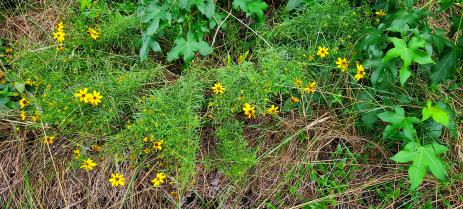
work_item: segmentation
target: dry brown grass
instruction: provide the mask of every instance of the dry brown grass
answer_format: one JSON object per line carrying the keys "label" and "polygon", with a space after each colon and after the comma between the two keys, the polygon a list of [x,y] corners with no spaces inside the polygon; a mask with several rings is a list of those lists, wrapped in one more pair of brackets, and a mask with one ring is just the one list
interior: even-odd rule
{"label": "dry brown grass", "polygon": [[[3,16],[4,21],[0,21],[0,37],[1,37],[13,43],[21,40],[26,42],[24,43],[29,46],[33,44],[48,43],[52,38],[50,35],[53,30],[53,28],[60,20],[64,18],[66,14],[64,13],[69,7],[73,6],[75,2],[67,0],[60,1],[56,1],[52,4],[44,0],[38,0],[19,5],[17,9],[4,11],[0,10],[0,16]],[[21,11],[24,6],[29,8],[23,12]]]}

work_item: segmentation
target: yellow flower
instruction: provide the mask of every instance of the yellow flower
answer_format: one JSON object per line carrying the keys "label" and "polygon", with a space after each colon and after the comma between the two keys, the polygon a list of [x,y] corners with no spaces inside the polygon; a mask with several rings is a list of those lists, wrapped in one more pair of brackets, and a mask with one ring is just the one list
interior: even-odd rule
{"label": "yellow flower", "polygon": [[144,141],[145,143],[149,141],[148,137],[145,136],[143,139],[143,143]]}
{"label": "yellow flower", "polygon": [[357,67],[357,71],[355,76],[353,77],[358,81],[363,78],[364,78],[365,74],[365,71],[362,65],[357,63],[356,65]]}
{"label": "yellow flower", "polygon": [[325,47],[318,47],[317,55],[321,57],[322,58],[326,57],[329,53],[329,51],[328,53],[329,49]]}
{"label": "yellow flower", "polygon": [[347,59],[345,58],[337,58],[336,64],[337,66],[337,68],[341,69],[342,72],[345,72],[348,68],[349,65]]}
{"label": "yellow flower", "polygon": [[278,112],[278,107],[273,105],[271,107],[267,109],[267,112],[270,114],[274,114],[272,115],[278,114],[279,110]]}
{"label": "yellow flower", "polygon": [[312,82],[304,88],[304,92],[305,91],[310,94],[310,93],[314,93],[316,89],[317,85],[316,81],[314,81]]}
{"label": "yellow flower", "polygon": [[113,187],[123,186],[124,184],[125,179],[124,179],[123,175],[122,175],[118,173],[112,173],[110,178],[109,181]]}
{"label": "yellow flower", "polygon": [[65,32],[63,31],[56,31],[58,32],[54,32],[53,37],[55,39],[59,42],[63,42],[65,39]]}
{"label": "yellow flower", "polygon": [[255,108],[250,105],[249,103],[245,103],[242,109],[243,109],[245,115],[249,118],[252,118],[250,117],[254,116],[255,112]]}
{"label": "yellow flower", "polygon": [[303,81],[297,78],[294,80],[294,85],[298,88],[299,88],[303,85]]}
{"label": "yellow flower", "polygon": [[166,176],[162,171],[161,173],[157,173],[156,177],[150,182],[152,182],[154,187],[157,187],[163,183],[164,183],[164,178],[165,180]]}
{"label": "yellow flower", "polygon": [[50,145],[54,143],[54,141],[55,137],[53,136],[46,136],[43,141],[44,143]]}
{"label": "yellow flower", "polygon": [[63,23],[61,22],[59,22],[55,27],[56,30],[59,31],[63,31],[64,27]]}
{"label": "yellow flower", "polygon": [[27,114],[25,111],[21,111],[20,116],[21,116],[21,120],[24,120],[22,121],[26,120]]}
{"label": "yellow flower", "polygon": [[291,96],[290,98],[290,102],[292,103],[296,103],[300,102],[299,98]]}
{"label": "yellow flower", "polygon": [[379,17],[385,16],[386,14],[384,10],[378,10],[380,11],[376,11],[375,14]]}
{"label": "yellow flower", "polygon": [[64,49],[64,45],[61,43],[60,42],[56,48],[57,51],[63,51]]}
{"label": "yellow flower", "polygon": [[164,142],[164,140],[159,140],[161,141],[157,141],[153,143],[153,148],[158,150],[162,150],[162,145]]}
{"label": "yellow flower", "polygon": [[85,169],[83,170],[89,171],[93,170],[94,167],[98,165],[90,158],[87,159],[82,162],[84,163],[82,163],[80,168]]}
{"label": "yellow flower", "polygon": [[88,28],[88,31],[87,31],[89,35],[90,35],[93,40],[96,40],[100,35],[101,34],[97,31],[91,28]]}
{"label": "yellow flower", "polygon": [[6,48],[5,51],[6,55],[7,54],[12,52],[12,48]]}
{"label": "yellow flower", "polygon": [[78,91],[78,92],[73,95],[78,98],[79,98],[80,101],[86,103],[90,102],[89,101],[89,95],[90,95],[92,94],[88,93],[88,88],[85,88]]}
{"label": "yellow flower", "polygon": [[80,150],[79,149],[75,149],[74,148],[73,153],[74,158],[76,158],[80,157]]}
{"label": "yellow flower", "polygon": [[92,96],[91,94],[88,98],[89,103],[90,103],[95,106],[97,106],[100,102],[101,104],[101,99],[102,97],[99,92],[98,92],[94,90]]}
{"label": "yellow flower", "polygon": [[148,148],[146,148],[142,151],[146,154],[147,154],[151,152],[152,151]]}
{"label": "yellow flower", "polygon": [[223,94],[225,89],[220,82],[217,83],[213,85],[215,86],[211,87],[211,88],[215,94]]}
{"label": "yellow flower", "polygon": [[92,151],[97,152],[101,151],[102,147],[98,145],[94,144],[95,145],[91,145],[91,149]]}
{"label": "yellow flower", "polygon": [[24,108],[26,106],[30,104],[30,103],[27,99],[23,97],[19,102],[20,108]]}

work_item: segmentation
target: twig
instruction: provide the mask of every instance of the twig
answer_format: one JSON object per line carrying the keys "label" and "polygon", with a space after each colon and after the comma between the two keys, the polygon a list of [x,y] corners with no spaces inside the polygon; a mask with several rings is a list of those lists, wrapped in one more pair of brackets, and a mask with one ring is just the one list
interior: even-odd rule
{"label": "twig", "polygon": [[[228,13],[228,14],[219,25],[218,25],[214,35],[213,38],[211,45],[211,47],[212,49],[215,43],[216,39],[219,30],[225,22],[231,15],[231,9]],[[218,24],[217,20],[216,21]],[[215,20],[215,17],[214,18]]]}
{"label": "twig", "polygon": [[223,8],[219,8],[223,11],[227,13],[238,21],[250,30],[257,36],[265,42],[265,44],[272,48],[273,48],[271,44],[264,38],[260,35],[254,30],[246,24],[241,20],[229,12],[223,9]]}

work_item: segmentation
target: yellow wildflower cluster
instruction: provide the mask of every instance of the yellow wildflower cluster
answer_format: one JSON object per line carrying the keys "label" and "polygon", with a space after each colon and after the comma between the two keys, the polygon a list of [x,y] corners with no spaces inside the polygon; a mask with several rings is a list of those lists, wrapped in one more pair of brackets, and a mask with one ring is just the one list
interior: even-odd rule
{"label": "yellow wildflower cluster", "polygon": [[64,50],[64,46],[63,43],[65,39],[65,35],[66,35],[64,31],[64,26],[62,22],[59,22],[55,27],[55,32],[53,33],[53,37],[58,43],[57,50],[60,51]]}
{"label": "yellow wildflower cluster", "polygon": [[161,151],[163,148],[164,140],[156,140],[152,137],[144,137],[143,140],[144,143],[148,143],[149,145],[142,151],[147,154],[154,150],[156,150]]}
{"label": "yellow wildflower cluster", "polygon": [[99,105],[102,101],[101,100],[103,97],[100,93],[95,90],[94,89],[93,93],[88,92],[88,88],[83,88],[85,89],[81,89],[73,95],[76,97],[82,102],[91,104],[95,106]]}
{"label": "yellow wildflower cluster", "polygon": [[44,144],[50,145],[54,143],[55,137],[53,136],[45,136],[43,140]]}
{"label": "yellow wildflower cluster", "polygon": [[87,32],[93,40],[96,40],[100,35],[100,33],[94,29],[90,28],[88,28]]}

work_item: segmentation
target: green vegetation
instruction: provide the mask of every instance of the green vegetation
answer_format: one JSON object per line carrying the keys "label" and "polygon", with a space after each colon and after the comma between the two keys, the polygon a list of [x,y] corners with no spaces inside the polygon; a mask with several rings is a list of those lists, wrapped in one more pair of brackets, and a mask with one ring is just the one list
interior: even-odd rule
{"label": "green vegetation", "polygon": [[18,0],[8,0],[0,5],[0,208],[351,208],[456,208],[463,204],[462,143],[462,62],[463,54],[462,1],[360,1],[338,0],[319,1],[305,0],[274,1],[254,0],[215,1],[157,0],[92,0],[31,2]]}

